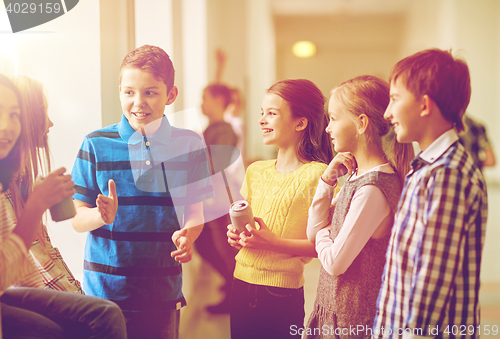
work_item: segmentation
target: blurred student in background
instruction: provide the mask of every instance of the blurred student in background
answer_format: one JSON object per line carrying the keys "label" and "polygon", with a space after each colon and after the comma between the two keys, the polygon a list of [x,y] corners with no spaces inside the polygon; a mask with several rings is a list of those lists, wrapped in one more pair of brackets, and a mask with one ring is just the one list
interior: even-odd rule
{"label": "blurred student in background", "polygon": [[195,247],[202,258],[210,263],[222,277],[224,281],[221,290],[225,297],[219,304],[208,306],[207,311],[213,314],[229,313],[230,299],[230,292],[235,263],[236,250],[227,243],[226,228],[230,223],[229,212],[231,202],[241,198],[237,190],[241,187],[242,180],[238,180],[229,169],[233,152],[236,148],[237,142],[237,137],[230,124],[224,121],[224,113],[230,102],[231,96],[229,88],[221,83],[214,83],[206,86],[203,92],[202,113],[209,118],[209,124],[203,133],[206,145],[208,146],[212,162],[212,173],[216,167],[224,169],[224,179],[221,172],[212,174],[212,184],[214,188],[215,197],[204,201],[204,214],[205,224],[202,232],[195,243]]}

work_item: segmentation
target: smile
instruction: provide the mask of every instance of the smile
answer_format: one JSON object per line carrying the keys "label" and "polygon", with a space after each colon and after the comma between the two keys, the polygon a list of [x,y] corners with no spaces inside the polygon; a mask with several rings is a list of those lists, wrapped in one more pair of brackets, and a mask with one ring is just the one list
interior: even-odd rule
{"label": "smile", "polygon": [[263,134],[267,134],[273,131],[273,129],[269,129],[265,128],[266,129],[262,129],[263,133]]}
{"label": "smile", "polygon": [[132,112],[133,115],[139,118],[143,118],[149,115],[151,113],[136,112]]}

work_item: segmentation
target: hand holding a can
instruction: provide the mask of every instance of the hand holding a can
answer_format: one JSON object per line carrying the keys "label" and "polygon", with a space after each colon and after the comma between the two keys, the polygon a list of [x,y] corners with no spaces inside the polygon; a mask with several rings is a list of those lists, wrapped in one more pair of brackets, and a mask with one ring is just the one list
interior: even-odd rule
{"label": "hand holding a can", "polygon": [[249,234],[250,232],[250,237],[244,232],[240,233],[239,238],[238,244],[242,247],[253,249],[260,249],[273,250],[276,246],[277,242],[279,241],[280,237],[272,232],[267,226],[261,218],[255,218],[255,220],[260,227],[258,229],[254,228],[247,224],[246,227]]}
{"label": "hand holding a can", "polygon": [[232,224],[229,224],[227,227],[228,231],[227,232],[228,242],[231,246],[236,248],[236,249],[240,250],[242,247],[239,242],[240,240],[239,232],[234,228]]}

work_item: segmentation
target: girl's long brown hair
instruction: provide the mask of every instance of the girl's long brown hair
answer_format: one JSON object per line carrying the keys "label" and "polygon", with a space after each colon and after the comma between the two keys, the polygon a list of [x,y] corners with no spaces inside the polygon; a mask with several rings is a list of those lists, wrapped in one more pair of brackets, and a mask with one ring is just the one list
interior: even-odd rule
{"label": "girl's long brown hair", "polygon": [[306,118],[308,122],[298,146],[297,152],[299,157],[311,161],[316,161],[328,164],[331,160],[333,156],[333,149],[330,139],[325,131],[328,121],[328,116],[325,109],[325,98],[322,93],[316,85],[310,81],[305,79],[287,79],[276,82],[266,92],[278,95],[288,103],[293,118]]}
{"label": "girl's long brown hair", "polygon": [[43,85],[39,82],[26,76],[19,76],[11,78],[21,93],[21,99],[24,104],[24,123],[23,128],[26,132],[26,150],[22,165],[18,182],[23,202],[26,201],[33,188],[36,177],[39,175],[45,176],[51,171],[50,156],[47,134],[48,127],[47,110],[47,104],[43,89]]}

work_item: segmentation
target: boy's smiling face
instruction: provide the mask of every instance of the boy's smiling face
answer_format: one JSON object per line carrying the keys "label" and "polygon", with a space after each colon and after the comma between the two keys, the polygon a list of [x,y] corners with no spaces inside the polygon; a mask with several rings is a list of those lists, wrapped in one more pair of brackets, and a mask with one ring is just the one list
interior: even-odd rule
{"label": "boy's smiling face", "polygon": [[122,70],[120,88],[120,98],[122,109],[130,124],[134,129],[138,131],[142,129],[148,124],[163,117],[165,106],[174,102],[177,95],[177,88],[174,86],[167,94],[167,86],[162,80],[156,80],[153,74],[134,67],[127,67]]}
{"label": "boy's smiling face", "polygon": [[390,102],[384,114],[384,118],[390,121],[394,128],[399,143],[408,143],[414,141],[420,142],[421,137],[421,133],[426,127],[422,126],[423,122],[421,115],[423,107],[421,99],[417,99],[402,83],[400,79],[396,79],[396,82],[392,81],[390,85]]}

